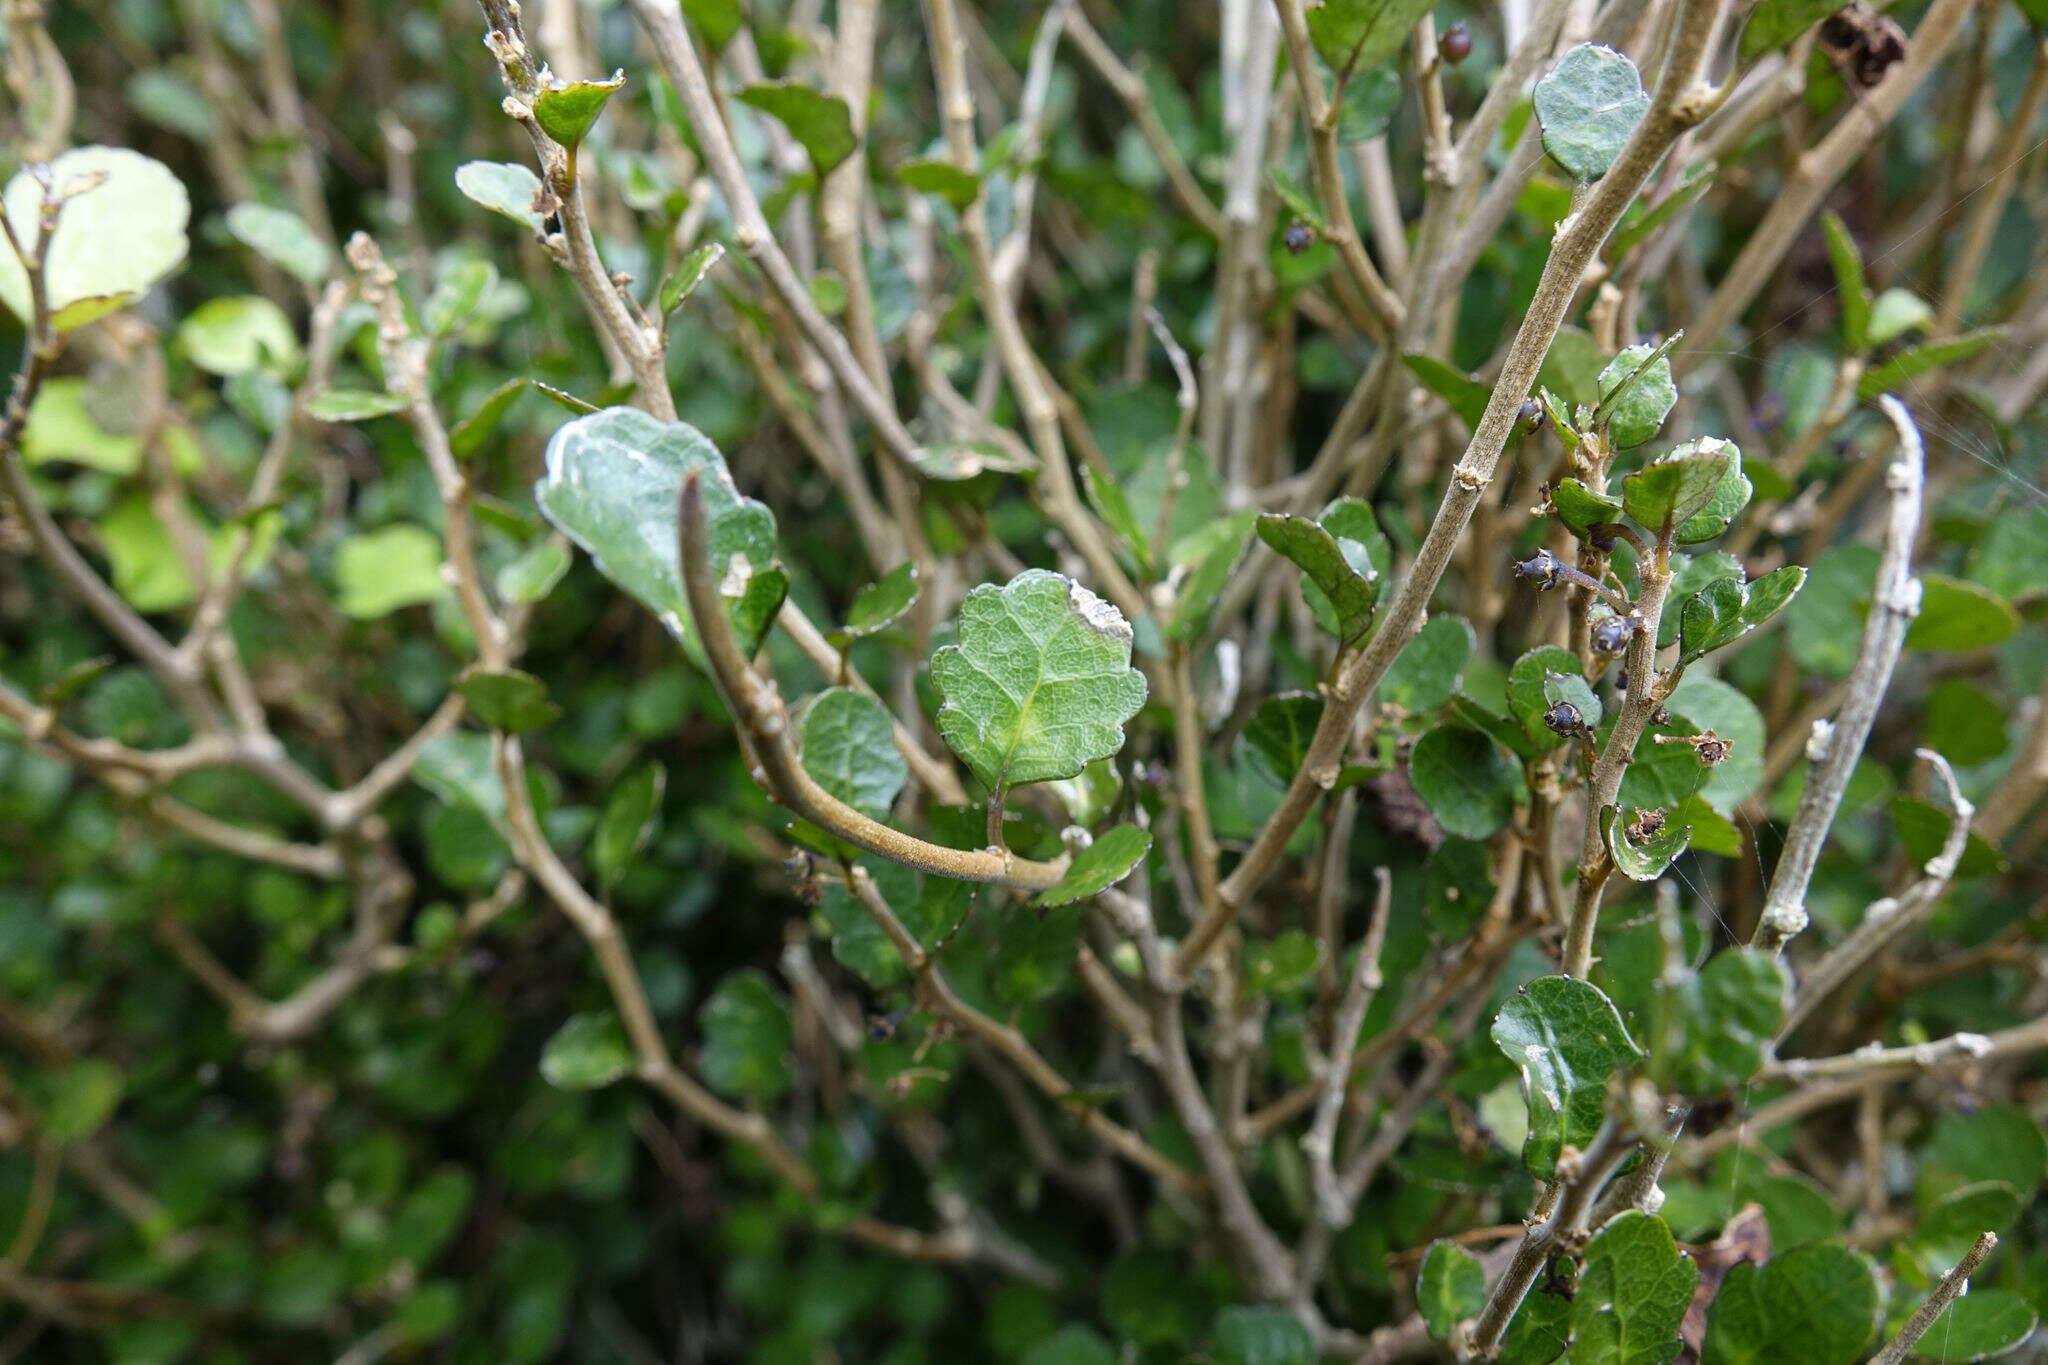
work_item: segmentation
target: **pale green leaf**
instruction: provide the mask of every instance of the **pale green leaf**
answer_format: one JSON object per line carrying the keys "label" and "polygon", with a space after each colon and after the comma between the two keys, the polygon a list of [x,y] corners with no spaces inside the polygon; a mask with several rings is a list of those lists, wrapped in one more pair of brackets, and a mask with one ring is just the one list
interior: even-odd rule
{"label": "pale green leaf", "polygon": [[1534,101],[1546,152],[1580,182],[1597,180],[1609,169],[1648,109],[1649,100],[1634,62],[1604,45],[1581,44],[1567,51],[1535,86]]}
{"label": "pale green leaf", "polygon": [[738,92],[737,99],[778,119],[805,150],[820,178],[842,163],[859,144],[846,103],[797,82],[774,82],[752,85]]}
{"label": "pale green leaf", "polygon": [[632,1050],[615,1015],[608,1011],[573,1015],[547,1040],[539,1065],[544,1080],[560,1089],[581,1090],[601,1088],[629,1074],[635,1065]]}
{"label": "pale green leaf", "polygon": [[541,91],[533,101],[533,112],[536,120],[547,135],[566,148],[575,149],[588,134],[610,99],[625,83],[624,71],[617,71],[610,79],[603,81],[580,81],[555,85]]}
{"label": "pale green leaf", "polygon": [[481,161],[471,161],[457,168],[455,175],[456,187],[472,201],[521,225],[538,236],[543,227],[543,215],[534,207],[541,194],[541,184],[534,172],[522,164]]}
{"label": "pale green leaf", "polygon": [[347,615],[360,620],[375,619],[405,607],[432,601],[449,591],[441,573],[443,555],[440,540],[432,532],[411,524],[396,524],[350,537],[340,545],[335,564],[335,577],[340,590],[336,604]]}
{"label": "pale green leaf", "polygon": [[1113,606],[1068,578],[1043,570],[1027,570],[1003,586],[983,585],[970,592],[959,610],[959,642],[934,653],[929,672],[943,700],[937,720],[947,742],[990,788],[1075,776],[1086,763],[1121,750],[1124,724],[1142,707],[1147,691],[1143,675],[1130,667],[1133,630]]}
{"label": "pale green leaf", "polygon": [[[57,227],[46,246],[43,263],[45,301],[58,331],[71,329],[133,302],[185,262],[190,200],[182,183],[161,163],[129,149],[86,145],[57,155],[48,166],[53,193],[64,198]],[[18,242],[31,250],[38,236],[45,191],[25,169],[7,182],[3,210]],[[0,241],[0,302],[25,321],[31,308],[27,271],[11,247]]]}
{"label": "pale green leaf", "polygon": [[1131,825],[1120,825],[1098,837],[1070,863],[1060,881],[1039,896],[1037,903],[1043,906],[1062,906],[1094,896],[1125,878],[1146,855],[1152,843],[1152,835]]}
{"label": "pale green leaf", "polygon": [[327,278],[334,265],[334,251],[293,211],[250,201],[232,206],[225,214],[226,227],[235,238],[307,286],[316,287]]}

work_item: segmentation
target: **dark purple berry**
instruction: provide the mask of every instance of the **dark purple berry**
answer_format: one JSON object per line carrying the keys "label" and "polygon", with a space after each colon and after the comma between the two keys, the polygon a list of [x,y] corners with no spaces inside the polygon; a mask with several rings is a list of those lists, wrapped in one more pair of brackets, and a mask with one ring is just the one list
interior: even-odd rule
{"label": "dark purple berry", "polygon": [[1290,253],[1298,256],[1307,251],[1317,241],[1317,233],[1311,226],[1304,222],[1297,220],[1289,224],[1283,234],[1283,244]]}
{"label": "dark purple berry", "polygon": [[1517,421],[1519,429],[1525,433],[1535,431],[1543,425],[1547,415],[1541,403],[1532,398],[1524,400],[1518,411]]}
{"label": "dark purple berry", "polygon": [[1540,547],[1530,559],[1515,564],[1513,570],[1515,578],[1531,580],[1538,590],[1549,590],[1557,586],[1562,566],[1551,552]]}
{"label": "dark purple berry", "polygon": [[1439,38],[1438,49],[1442,61],[1453,66],[1459,65],[1470,56],[1473,48],[1473,39],[1466,23],[1461,20],[1453,23]]}
{"label": "dark purple berry", "polygon": [[1543,715],[1543,720],[1547,728],[1561,736],[1570,736],[1582,733],[1586,728],[1582,714],[1576,706],[1565,700],[1557,700]]}
{"label": "dark purple berry", "polygon": [[1635,620],[1620,616],[1608,616],[1594,622],[1591,628],[1592,643],[1597,650],[1605,654],[1620,654],[1626,651],[1635,633]]}

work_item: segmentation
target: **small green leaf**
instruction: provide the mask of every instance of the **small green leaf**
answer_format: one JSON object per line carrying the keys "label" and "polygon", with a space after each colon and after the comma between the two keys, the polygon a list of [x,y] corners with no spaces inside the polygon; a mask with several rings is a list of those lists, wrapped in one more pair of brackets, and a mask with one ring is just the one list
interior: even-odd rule
{"label": "small green leaf", "polygon": [[634,1065],[632,1050],[615,1015],[606,1011],[573,1015],[550,1037],[542,1053],[540,1068],[544,1080],[560,1089],[586,1090],[604,1087],[631,1073]]}
{"label": "small green leaf", "polygon": [[913,455],[913,463],[926,478],[944,482],[965,482],[986,473],[1024,473],[1034,470],[1032,466],[992,443],[965,441],[950,441],[919,448]]}
{"label": "small green leaf", "polygon": [[1675,335],[1660,346],[1640,344],[1623,349],[1599,374],[1598,383],[1601,400],[1597,410],[1605,415],[1610,442],[1617,451],[1634,448],[1654,438],[1679,397],[1668,359],[1663,353],[1678,339]]}
{"label": "small green leaf", "polygon": [[1857,386],[1858,397],[1869,401],[1882,394],[1895,391],[1920,376],[1967,359],[1982,351],[2005,333],[2003,328],[1989,328],[1952,338],[1902,350],[1865,373]]}
{"label": "small green leaf", "polygon": [[669,315],[687,299],[724,257],[725,249],[721,243],[710,242],[701,245],[686,254],[662,281],[658,293],[658,306],[663,317]]}
{"label": "small green leaf", "polygon": [[1402,361],[1424,386],[1448,402],[1452,410],[1469,430],[1477,427],[1490,400],[1491,386],[1470,377],[1436,358],[1423,354],[1407,354],[1402,356]]}
{"label": "small green leaf", "polygon": [[1483,733],[1446,723],[1424,733],[1412,752],[1410,776],[1417,794],[1435,815],[1446,832],[1470,838],[1484,838],[1507,823],[1512,814],[1519,785],[1519,774]]}
{"label": "small green leaf", "polygon": [[1646,528],[1660,534],[1667,528],[1677,528],[1708,505],[1730,469],[1738,464],[1735,446],[1709,438],[1685,445],[1623,479],[1623,502],[1628,515]]}
{"label": "small green leaf", "polygon": [[1659,1218],[1630,1209],[1610,1221],[1586,1246],[1572,1306],[1573,1336],[1571,1352],[1574,1365],[1669,1365],[1683,1349],[1678,1328],[1693,1298],[1699,1276],[1698,1266],[1678,1249],[1669,1227]]}
{"label": "small green leaf", "polygon": [[1602,834],[1617,869],[1633,881],[1651,881],[1660,876],[1687,847],[1692,832],[1689,826],[1668,825],[1657,833],[1639,841],[1631,837],[1620,819],[1617,806],[1602,807],[1601,818]]}
{"label": "small green leaf", "polygon": [[650,840],[659,819],[666,780],[666,769],[660,762],[649,762],[635,769],[615,787],[592,834],[588,858],[601,886],[608,887],[621,875]]}
{"label": "small green leaf", "polygon": [[473,161],[460,166],[454,174],[458,190],[474,202],[523,226],[536,235],[542,232],[544,218],[534,205],[542,196],[542,185],[532,170],[521,164]]}
{"label": "small green leaf", "polygon": [[802,83],[787,81],[756,84],[738,92],[737,99],[778,119],[807,152],[818,175],[822,178],[846,159],[859,145],[845,101],[823,94]]}
{"label": "small green leaf", "polygon": [[1314,938],[1299,929],[1289,929],[1268,940],[1251,939],[1245,944],[1243,965],[1245,988],[1254,994],[1272,997],[1290,995],[1300,990],[1314,978],[1321,956],[1320,946]]}
{"label": "small green leaf", "polygon": [[1769,50],[1788,44],[1821,20],[1836,12],[1841,7],[1833,0],[1763,0],[1752,13],[1742,32],[1740,52],[1743,61],[1747,62]]}
{"label": "small green leaf", "polygon": [[[1952,826],[1953,814],[1919,798],[1901,795],[1891,799],[1888,812],[1908,854],[1916,863],[1923,865],[1938,854]],[[2001,854],[1980,834],[1973,830],[1968,836],[1955,873],[1960,878],[2000,872],[2006,864]]]}
{"label": "small green leaf", "polygon": [[476,717],[491,729],[513,734],[526,733],[550,723],[561,714],[561,708],[548,699],[546,685],[530,674],[514,669],[493,672],[471,668],[455,684]]}
{"label": "small green leaf", "polygon": [[959,610],[959,644],[940,649],[932,657],[929,674],[943,699],[937,722],[948,743],[990,788],[1075,776],[1087,762],[1117,753],[1124,743],[1123,726],[1143,705],[1147,688],[1142,674],[1130,667],[1133,631],[1116,608],[1073,581],[1044,570],[1027,570],[1002,587],[984,584],[970,592]]}
{"label": "small green leaf", "polygon": [[449,432],[451,452],[459,459],[467,459],[487,442],[521,394],[531,387],[530,381],[522,377],[509,380],[489,393],[470,416],[459,421]]}
{"label": "small green leaf", "polygon": [[1594,493],[1575,477],[1562,480],[1552,491],[1551,501],[1560,522],[1579,540],[1588,540],[1593,525],[1618,523],[1624,510],[1621,501],[1603,493]]}
{"label": "small green leaf", "polygon": [[793,1031],[789,1008],[763,971],[746,967],[726,975],[698,1014],[704,1037],[700,1066],[707,1082],[721,1094],[758,1101],[772,1100],[788,1089],[791,1079],[788,1057]]}
{"label": "small green leaf", "polygon": [[681,0],[680,7],[691,28],[701,33],[708,44],[715,49],[723,48],[737,33],[745,19],[739,0]]}
{"label": "small green leaf", "polygon": [[1082,1324],[1067,1324],[1054,1333],[1039,1340],[1023,1353],[1018,1365],[1117,1365],[1119,1358],[1099,1333]]}
{"label": "small green leaf", "polygon": [[1508,702],[1511,713],[1535,743],[1545,750],[1564,743],[1564,738],[1551,732],[1543,723],[1542,716],[1548,705],[1546,686],[1549,675],[1557,673],[1577,673],[1581,667],[1578,658],[1572,651],[1556,645],[1544,645],[1523,654],[1511,668],[1508,686]]}
{"label": "small green leaf", "polygon": [[426,529],[408,524],[396,524],[354,536],[341,543],[335,562],[335,576],[340,590],[336,603],[345,614],[361,621],[378,618],[405,607],[431,601],[449,591],[441,575],[442,551],[439,539]]}
{"label": "small green leaf", "polygon": [[1506,1001],[1490,1031],[1497,1046],[1521,1072],[1531,1125],[1523,1150],[1524,1165],[1540,1178],[1553,1179],[1560,1154],[1567,1146],[1583,1151],[1597,1134],[1605,1116],[1608,1081],[1618,1072],[1634,1064],[1642,1055],[1612,1002],[1597,988],[1583,980],[1550,975],[1529,982]]}
{"label": "small green leaf", "polygon": [[534,118],[549,137],[571,151],[575,150],[593,127],[609,100],[625,83],[625,73],[620,69],[607,81],[581,81],[554,85],[538,94],[533,105]]}
{"label": "small green leaf", "polygon": [[1746,630],[1742,617],[1747,595],[1745,583],[1737,576],[1715,580],[1685,600],[1680,611],[1680,631],[1681,659],[1689,662],[1740,637]]}
{"label": "small green leaf", "polygon": [[1218,519],[1177,541],[1168,552],[1172,567],[1190,570],[1176,580],[1173,608],[1163,625],[1167,638],[1180,641],[1198,640],[1207,630],[1211,610],[1243,552],[1245,538],[1258,514],[1250,511]]}
{"label": "small green leaf", "polygon": [[1553,705],[1559,702],[1568,703],[1578,711],[1585,725],[1597,728],[1604,714],[1604,708],[1598,696],[1583,676],[1574,670],[1569,673],[1546,672],[1543,685],[1545,701]]}
{"label": "small green leaf", "polygon": [[[183,184],[161,163],[130,149],[87,145],[61,153],[48,163],[47,173],[55,195],[62,199],[57,226],[45,248],[43,267],[44,299],[56,331],[66,332],[130,304],[184,264],[188,251],[189,198]],[[16,239],[26,247],[37,239],[45,191],[26,168],[6,182],[3,211]],[[0,241],[0,302],[25,321],[31,312],[30,287],[25,267],[11,246]]]}
{"label": "small green leaf", "polygon": [[1604,45],[1581,44],[1568,50],[1535,86],[1534,101],[1546,152],[1581,183],[1596,180],[1606,173],[1648,110],[1649,100],[1634,62]]}
{"label": "small green leaf", "polygon": [[334,253],[295,212],[259,203],[237,203],[225,213],[225,223],[232,236],[309,287],[321,285],[333,269]]}
{"label": "small green leaf", "polygon": [[1935,320],[1935,310],[1925,301],[1908,291],[1900,288],[1890,288],[1881,293],[1872,304],[1868,325],[1868,345],[1873,348],[1880,347],[1910,331],[1929,328]]}
{"label": "small green leaf", "polygon": [[1915,1191],[1923,1203],[1974,1180],[1999,1180],[2019,1190],[2034,1190],[2048,1174],[2048,1135],[2022,1107],[2005,1104],[1986,1104],[1971,1113],[1947,1112],[1936,1118],[1932,1134],[1920,1150],[1920,1178]]}
{"label": "small green leaf", "polygon": [[1403,88],[1399,72],[1393,64],[1379,64],[1366,69],[1355,69],[1343,91],[1337,133],[1340,142],[1349,144],[1384,135],[1402,102]]}
{"label": "small green leaf", "polygon": [[1496,1365],[1551,1365],[1562,1357],[1570,1340],[1571,1301],[1559,1295],[1536,1292],[1526,1296],[1511,1322],[1503,1341]]}
{"label": "small green leaf", "polygon": [[[1739,451],[1729,443],[1718,443],[1727,445],[1734,458],[1705,505],[1675,528],[1674,539],[1678,544],[1694,544],[1718,538],[1726,532],[1750,501],[1755,488],[1744,471]],[[1718,438],[1703,438],[1678,449],[1699,451],[1707,448]]]}
{"label": "small green leaf", "polygon": [[1982,1361],[2014,1350],[2028,1341],[2038,1323],[2038,1315],[2024,1296],[2010,1289],[1974,1290],[1953,1301],[1934,1322],[1915,1348],[1920,1355],[1944,1362]]}
{"label": "small green leaf", "polygon": [[908,766],[895,744],[893,726],[888,712],[873,695],[838,686],[817,695],[804,709],[800,729],[800,759],[804,767],[830,795],[874,819],[885,819],[908,778]]}
{"label": "small green leaf", "polygon": [[1822,220],[1828,255],[1834,272],[1841,309],[1844,348],[1852,353],[1880,343],[1870,339],[1872,297],[1867,283],[1861,255],[1846,224],[1831,210],[1823,214]]}
{"label": "small green leaf", "polygon": [[1313,1337],[1298,1319],[1282,1308],[1264,1306],[1232,1306],[1219,1311],[1211,1330],[1209,1355],[1217,1365],[1314,1365],[1317,1358]]}
{"label": "small green leaf", "polygon": [[363,390],[329,390],[321,393],[306,404],[307,414],[315,420],[324,422],[351,423],[394,414],[404,410],[409,401],[401,395]]}
{"label": "small green leaf", "polygon": [[915,602],[920,592],[918,571],[914,562],[906,561],[877,581],[864,586],[856,595],[850,607],[846,626],[827,632],[828,641],[836,648],[844,650],[855,640],[879,633],[898,621]]}
{"label": "small green leaf", "polygon": [[756,648],[786,596],[789,578],[777,556],[775,519],[765,506],[739,494],[716,447],[696,428],[680,422],[666,424],[635,408],[609,408],[568,422],[556,431],[547,448],[545,473],[534,489],[537,504],[548,520],[590,554],[600,571],[651,610],[694,655],[698,649],[679,570],[677,524],[680,491],[688,474],[698,473],[709,525],[709,555],[727,615],[745,652]]}
{"label": "small green leaf", "polygon": [[1124,879],[1146,855],[1152,843],[1152,835],[1131,825],[1119,825],[1097,838],[1074,859],[1058,882],[1039,896],[1036,904],[1049,907],[1064,906],[1096,895]]}
{"label": "small green leaf", "polygon": [[1307,24],[1314,46],[1333,70],[1359,72],[1384,65],[1399,53],[1415,23],[1433,7],[1433,0],[1329,0],[1323,5],[1307,10]]}
{"label": "small green leaf", "polygon": [[1731,1269],[1708,1313],[1702,1365],[1770,1365],[1787,1360],[1805,1365],[1854,1365],[1874,1333],[1880,1298],[1873,1267],[1867,1258],[1834,1242],[1812,1242],[1775,1255],[1762,1267],[1743,1261]]}
{"label": "small green leaf", "polygon": [[1476,1314],[1484,1305],[1486,1293],[1486,1274],[1477,1259],[1454,1244],[1441,1240],[1431,1244],[1425,1253],[1416,1284],[1416,1300],[1431,1339],[1445,1342],[1458,1323]]}
{"label": "small green leaf", "polygon": [[981,177],[960,169],[947,160],[934,158],[910,161],[898,169],[897,180],[915,192],[937,195],[958,210],[964,210],[974,202],[981,192]]}
{"label": "small green leaf", "polygon": [[1378,600],[1374,569],[1360,544],[1356,552],[1347,553],[1338,536],[1318,523],[1293,514],[1271,513],[1259,516],[1256,531],[1269,547],[1296,565],[1323,594],[1333,613],[1334,633],[1342,644],[1349,644],[1363,637],[1370,625]]}
{"label": "small green leaf", "polygon": [[2048,593],[2048,507],[2005,508],[1992,518],[1970,552],[1968,577],[2008,600],[2028,599]]}
{"label": "small green leaf", "polygon": [[1985,648],[2002,642],[2019,627],[2019,615],[2009,603],[1979,584],[1930,572],[1920,577],[1922,592],[1919,611],[1906,632],[1906,648],[1931,651],[1963,651]]}
{"label": "small green leaf", "polygon": [[1431,854],[1425,868],[1423,901],[1430,928],[1445,940],[1456,940],[1471,934],[1497,890],[1491,875],[1492,859],[1483,841],[1449,835]]}

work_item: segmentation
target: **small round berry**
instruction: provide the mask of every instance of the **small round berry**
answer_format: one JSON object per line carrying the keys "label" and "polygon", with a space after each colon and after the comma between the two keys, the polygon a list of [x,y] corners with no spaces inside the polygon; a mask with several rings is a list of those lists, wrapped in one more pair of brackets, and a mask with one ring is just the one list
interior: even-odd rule
{"label": "small round berry", "polygon": [[1547,414],[1541,403],[1532,398],[1525,399],[1518,410],[1517,421],[1519,429],[1525,433],[1539,429],[1544,423]]}
{"label": "small round berry", "polygon": [[1582,714],[1576,706],[1565,700],[1557,700],[1543,713],[1543,720],[1547,728],[1562,737],[1581,733],[1586,727]]}
{"label": "small round berry", "polygon": [[1454,66],[1459,65],[1470,56],[1473,48],[1473,39],[1466,23],[1461,20],[1453,23],[1439,38],[1438,48],[1441,59],[1447,64]]}
{"label": "small round berry", "polygon": [[1307,251],[1317,240],[1317,233],[1311,226],[1304,222],[1297,220],[1289,224],[1283,234],[1283,244],[1290,253],[1298,256]]}
{"label": "small round berry", "polygon": [[1530,559],[1516,563],[1513,569],[1514,577],[1530,579],[1538,590],[1548,590],[1557,586],[1561,565],[1547,548],[1539,548]]}
{"label": "small round berry", "polygon": [[1618,616],[1608,616],[1593,622],[1591,629],[1591,637],[1594,647],[1602,653],[1611,655],[1624,653],[1635,633],[1635,622],[1628,617]]}

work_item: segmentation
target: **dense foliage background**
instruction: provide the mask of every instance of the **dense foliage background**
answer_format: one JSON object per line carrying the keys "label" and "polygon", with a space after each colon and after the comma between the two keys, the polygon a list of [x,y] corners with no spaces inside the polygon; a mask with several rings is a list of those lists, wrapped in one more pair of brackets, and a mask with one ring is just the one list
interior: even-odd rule
{"label": "dense foliage background", "polygon": [[[534,165],[535,141],[502,107],[517,64],[485,48],[485,11],[363,0],[8,0],[9,164],[130,147],[169,167],[191,198],[184,267],[126,310],[68,334],[4,456],[56,530],[175,651],[167,664],[79,593],[28,503],[0,495],[0,1361],[1222,1361],[1297,1359],[1292,1328],[1261,1314],[1276,1298],[1332,1352],[1421,1352],[1478,1307],[1542,1182],[1523,1164],[1524,1090],[1488,1027],[1522,986],[1557,969],[1562,915],[1536,890],[1497,894],[1533,812],[1531,778],[1576,773],[1538,714],[1591,691],[1508,670],[1548,642],[1570,671],[1566,593],[1539,595],[1515,565],[1547,545],[1573,565],[1548,485],[1570,468],[1554,422],[1524,419],[1415,644],[1396,664],[1336,790],[1286,851],[1188,1003],[1202,1090],[1225,1116],[1254,1217],[1290,1244],[1318,1225],[1306,1106],[1381,876],[1385,983],[1365,1015],[1346,1159],[1386,1135],[1361,1194],[1315,1252],[1327,1271],[1293,1305],[1248,1264],[1241,1226],[1210,1213],[1203,1152],[1082,975],[1112,972],[1143,994],[1098,910],[1052,907],[865,860],[966,999],[1017,1028],[1080,1097],[1049,1103],[990,1041],[940,1026],[828,852],[806,854],[752,779],[718,690],[653,615],[554,534],[534,496],[547,440],[578,410],[647,401],[537,235],[563,225],[520,175],[470,163]],[[1806,585],[1777,618],[1689,675],[1673,736],[1709,730],[1735,743],[1724,765],[1646,738],[1621,802],[1692,828],[1691,845],[1607,900],[1594,975],[1639,1041],[1686,1020],[1658,1079],[1696,1098],[1663,1184],[1662,1218],[1706,1275],[1799,1246],[1847,1245],[1871,1297],[1855,1340],[1800,1339],[1817,1279],[1747,1289],[1761,1305],[1728,1360],[1863,1360],[1986,1229],[2004,1242],[1976,1279],[2012,1344],[2048,1309],[2048,164],[2040,15],[2001,3],[1906,2],[1850,26],[1789,0],[1731,16],[1708,74],[1746,83],[1655,172],[1556,341],[1542,381],[1574,406],[1688,329],[1629,417],[1661,436],[1614,468],[1708,435],[1734,441],[1755,495],[1719,544],[1685,546],[1683,590],[1804,564]],[[964,11],[973,173],[951,161],[917,6],[882,5],[854,172],[857,249],[887,378],[918,432],[959,437],[914,481],[880,454],[869,418],[747,252],[630,6],[532,0],[523,30],[564,77],[624,75],[571,172],[607,269],[659,317],[658,281],[694,286],[667,320],[664,372],[676,412],[772,510],[792,600],[828,629],[910,544],[926,571],[916,606],[849,655],[946,769],[898,818],[940,845],[983,844],[985,792],[938,739],[930,647],[954,641],[961,598],[1032,565],[1071,571],[1107,595],[1019,474],[1042,448],[974,288],[959,224],[978,196],[1086,494],[1152,613],[1134,621],[1152,692],[1115,764],[1017,794],[1008,845],[1057,858],[1062,827],[1142,824],[1157,837],[1137,877],[1170,941],[1206,896],[1198,838],[1250,846],[1299,767],[1334,647],[1249,512],[1346,491],[1377,514],[1371,549],[1389,589],[1416,557],[1561,224],[1585,205],[1568,152],[1537,164],[1542,134],[1519,84],[1474,151],[1462,212],[1494,212],[1405,370],[1371,365],[1398,350],[1349,276],[1271,14],[1262,5],[974,4]],[[1976,830],[1892,943],[1804,1001],[1783,1057],[1839,1057],[1870,1043],[1905,1051],[1813,1075],[1757,1053],[1782,992],[1689,971],[1754,932],[1793,815],[1814,722],[1842,705],[1872,603],[1897,432],[1871,402],[1898,393],[1926,437],[1922,606],[1806,900],[1795,976],[1850,936],[1882,897],[1912,897],[1954,810],[1930,749],[1952,768]],[[1435,119],[1463,128],[1496,83],[1510,30],[1598,38],[1652,74],[1679,4],[1410,7],[1416,37],[1347,75],[1338,133],[1361,237],[1398,292],[1438,259],[1397,259],[1423,211]],[[819,204],[853,130],[822,101],[843,20],[833,5],[691,0],[753,186],[823,318],[860,334]],[[528,801],[549,845],[609,912],[680,1071],[765,1116],[805,1182],[638,1082],[615,996],[563,901],[514,860]],[[445,564],[461,512],[520,670],[455,690],[481,656]],[[790,702],[839,682],[830,649],[765,642]],[[1270,141],[1244,171],[1245,44],[1272,63]],[[369,794],[324,827],[284,767]],[[490,727],[523,732],[527,802],[507,804]],[[922,1258],[891,1255],[863,1226],[961,1230]],[[1853,155],[1810,185],[1823,140],[1869,117]],[[1440,1259],[1418,1287],[1425,1247],[1455,1234],[1485,1269]],[[1555,814],[1568,901],[1583,810]],[[1192,440],[1174,362],[1185,345],[1201,374]],[[432,343],[415,391],[393,364],[409,334]],[[164,199],[130,205],[115,235],[140,240]],[[1878,99],[1893,62],[1925,65],[1901,100]],[[1191,754],[1206,817],[1181,824]],[[1667,1360],[1650,1342],[1573,1359]]]}

